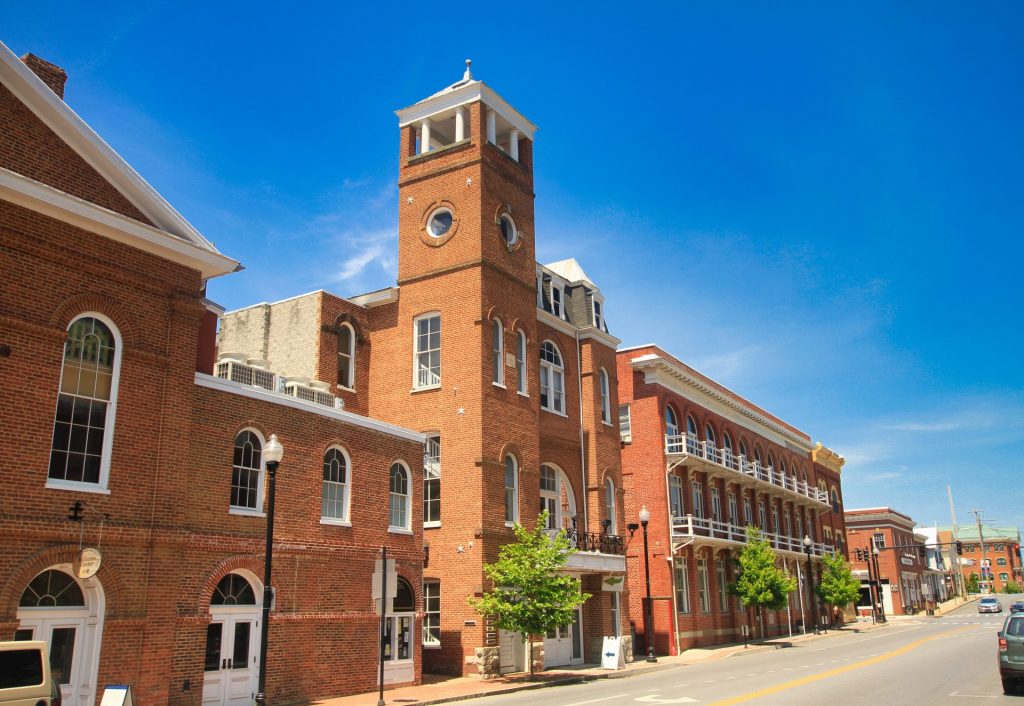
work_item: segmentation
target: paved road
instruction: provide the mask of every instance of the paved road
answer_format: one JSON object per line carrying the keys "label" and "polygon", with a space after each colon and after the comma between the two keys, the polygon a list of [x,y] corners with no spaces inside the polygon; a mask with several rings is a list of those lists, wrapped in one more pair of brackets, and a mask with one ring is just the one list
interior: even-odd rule
{"label": "paved road", "polygon": [[[1007,613],[979,615],[973,602],[942,618],[925,617],[891,622],[888,626],[858,634],[843,631],[796,644],[791,648],[743,654],[724,660],[663,670],[630,677],[486,697],[487,706],[533,706],[542,704],[556,706],[606,706],[654,704],[698,704],[720,706],[743,703],[800,705],[859,706],[866,704],[890,704],[930,706],[1013,703],[1024,706],[1024,696],[1004,696],[996,668],[996,636]],[[1000,596],[1005,607],[1020,596]],[[483,698],[466,703],[483,703]]]}

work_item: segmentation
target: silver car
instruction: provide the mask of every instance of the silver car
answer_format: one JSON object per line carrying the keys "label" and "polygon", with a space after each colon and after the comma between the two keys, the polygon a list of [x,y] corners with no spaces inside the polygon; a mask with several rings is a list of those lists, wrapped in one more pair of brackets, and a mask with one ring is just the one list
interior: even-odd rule
{"label": "silver car", "polygon": [[984,597],[979,600],[978,607],[978,613],[1002,613],[1002,606],[998,598],[992,597]]}

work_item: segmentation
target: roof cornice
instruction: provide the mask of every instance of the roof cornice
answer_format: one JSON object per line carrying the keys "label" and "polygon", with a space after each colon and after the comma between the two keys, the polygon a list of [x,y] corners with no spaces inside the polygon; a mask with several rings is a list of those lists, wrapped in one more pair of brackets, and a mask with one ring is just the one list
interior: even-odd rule
{"label": "roof cornice", "polygon": [[239,269],[238,262],[221,254],[216,250],[200,246],[133,219],[0,167],[0,199],[4,200],[121,243],[178,263],[199,271],[204,279],[225,275]]}
{"label": "roof cornice", "polygon": [[471,81],[450,91],[444,91],[406,108],[396,111],[401,128],[434,115],[456,107],[480,101],[494,110],[529,139],[533,141],[537,126],[527,119],[492,89],[481,81]]}
{"label": "roof cornice", "polygon": [[812,452],[812,459],[814,463],[817,463],[841,476],[843,466],[845,463],[845,458],[834,451],[818,442]]}
{"label": "roof cornice", "polygon": [[[810,440],[797,434],[744,403],[712,386],[661,356],[651,353],[631,359],[630,364],[633,369],[644,373],[646,384],[657,384],[672,390],[701,404],[721,407],[738,414],[756,426],[755,432],[772,434],[796,445],[809,454],[814,448]],[[695,392],[699,395],[699,399],[694,399]]]}
{"label": "roof cornice", "polygon": [[292,396],[230,381],[202,373],[195,373],[195,384],[207,388],[267,402],[332,419],[396,437],[420,443],[425,443],[425,435],[399,426],[343,410],[323,407]]}
{"label": "roof cornice", "polygon": [[0,82],[5,86],[62,140],[159,228],[174,236],[216,253],[216,248],[191,225],[116,152],[100,137],[5,45],[0,41]]}

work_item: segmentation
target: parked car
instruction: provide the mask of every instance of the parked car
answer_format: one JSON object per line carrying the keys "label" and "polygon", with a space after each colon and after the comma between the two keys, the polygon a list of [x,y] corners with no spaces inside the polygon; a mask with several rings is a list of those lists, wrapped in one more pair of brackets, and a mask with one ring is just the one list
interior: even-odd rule
{"label": "parked car", "polygon": [[55,703],[59,706],[61,699],[54,700],[54,694],[60,694],[59,686],[55,686],[51,674],[47,646],[44,641],[14,641],[12,642],[0,642],[0,706],[51,706]]}
{"label": "parked car", "polygon": [[998,664],[1004,693],[1011,694],[1016,686],[1020,688],[1024,682],[1024,614],[1009,614],[1006,619],[1002,629],[998,634]]}
{"label": "parked car", "polygon": [[989,596],[990,597],[983,597],[979,600],[978,607],[978,613],[998,613],[1002,612],[1002,605],[998,598]]}
{"label": "parked car", "polygon": [[1020,613],[1024,613],[1024,601],[1016,601],[1010,605],[1009,609],[1011,614]]}

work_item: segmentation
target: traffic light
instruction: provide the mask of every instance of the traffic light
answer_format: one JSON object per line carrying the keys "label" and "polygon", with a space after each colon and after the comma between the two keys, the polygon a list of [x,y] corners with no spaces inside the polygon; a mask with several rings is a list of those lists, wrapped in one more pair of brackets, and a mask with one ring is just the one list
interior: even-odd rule
{"label": "traffic light", "polygon": [[955,545],[956,547],[956,551],[957,555],[962,555],[963,553],[963,545],[961,541],[956,541]]}

